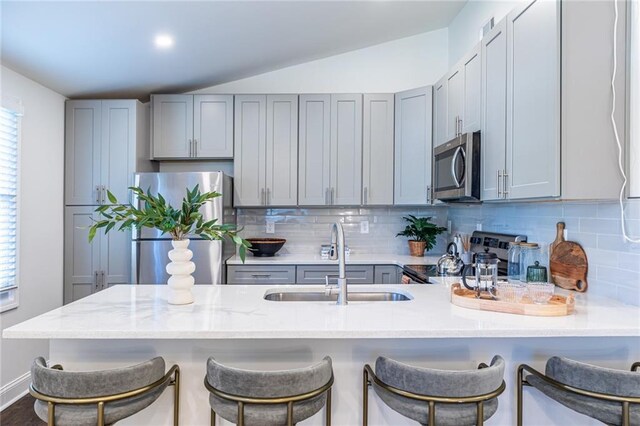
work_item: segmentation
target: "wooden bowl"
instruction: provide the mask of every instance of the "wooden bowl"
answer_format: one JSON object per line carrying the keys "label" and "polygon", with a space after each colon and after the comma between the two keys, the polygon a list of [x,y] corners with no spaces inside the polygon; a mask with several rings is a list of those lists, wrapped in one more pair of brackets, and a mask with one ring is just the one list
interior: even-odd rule
{"label": "wooden bowl", "polygon": [[286,241],[286,239],[276,238],[247,238],[246,240],[250,242],[252,246],[247,250],[251,251],[254,256],[261,257],[272,257],[282,248]]}

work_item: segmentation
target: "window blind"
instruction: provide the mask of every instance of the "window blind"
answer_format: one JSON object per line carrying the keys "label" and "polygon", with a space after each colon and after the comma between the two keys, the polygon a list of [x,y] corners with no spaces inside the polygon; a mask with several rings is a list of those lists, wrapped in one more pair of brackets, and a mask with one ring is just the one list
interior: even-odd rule
{"label": "window blind", "polygon": [[19,122],[17,113],[5,108],[0,108],[0,306],[4,307],[16,303],[15,290],[17,286],[17,217],[18,143]]}

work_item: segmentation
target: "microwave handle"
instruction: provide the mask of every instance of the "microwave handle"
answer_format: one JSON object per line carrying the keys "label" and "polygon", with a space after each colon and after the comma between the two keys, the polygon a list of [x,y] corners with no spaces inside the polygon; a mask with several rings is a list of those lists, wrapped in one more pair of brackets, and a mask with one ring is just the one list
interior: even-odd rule
{"label": "microwave handle", "polygon": [[458,146],[458,147],[454,153],[454,154],[451,161],[451,174],[455,184],[458,189],[464,181],[464,173],[462,178],[459,182],[457,175],[456,170],[456,164],[459,153],[460,155],[461,153],[464,160],[464,152],[461,146]]}

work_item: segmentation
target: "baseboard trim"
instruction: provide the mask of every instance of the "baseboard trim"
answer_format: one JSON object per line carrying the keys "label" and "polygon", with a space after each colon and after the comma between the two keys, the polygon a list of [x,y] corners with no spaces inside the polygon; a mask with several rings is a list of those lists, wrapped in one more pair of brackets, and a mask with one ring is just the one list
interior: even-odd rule
{"label": "baseboard trim", "polygon": [[1,387],[0,388],[0,412],[28,393],[28,388],[31,381],[31,376],[30,372],[27,372]]}

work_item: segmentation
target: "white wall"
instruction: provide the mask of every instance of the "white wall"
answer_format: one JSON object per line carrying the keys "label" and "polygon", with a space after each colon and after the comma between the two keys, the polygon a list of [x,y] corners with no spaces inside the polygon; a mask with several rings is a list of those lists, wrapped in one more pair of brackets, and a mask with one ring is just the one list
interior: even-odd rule
{"label": "white wall", "polygon": [[[20,206],[19,227],[19,308],[0,314],[0,325],[2,329],[61,306],[63,291],[63,170],[64,158],[64,105],[65,97],[20,75],[5,67],[1,67],[0,86],[3,95],[19,98],[24,106],[22,121],[22,137],[20,143],[20,187],[19,198]],[[0,375],[1,396],[0,405],[3,406],[22,391],[26,390],[27,381],[18,382],[14,381],[29,371],[32,360],[37,356],[48,357],[49,349],[48,341],[0,339],[0,352],[1,356]]]}
{"label": "white wall", "polygon": [[453,66],[463,55],[480,41],[481,29],[491,17],[494,17],[494,22],[497,23],[509,12],[524,0],[503,0],[499,1],[469,0],[467,3],[450,24],[448,28],[449,32],[448,44],[449,66]]}
{"label": "white wall", "polygon": [[354,93],[396,92],[435,83],[448,69],[447,52],[447,29],[441,29],[318,60],[289,67],[259,75],[199,90],[191,93]]}

